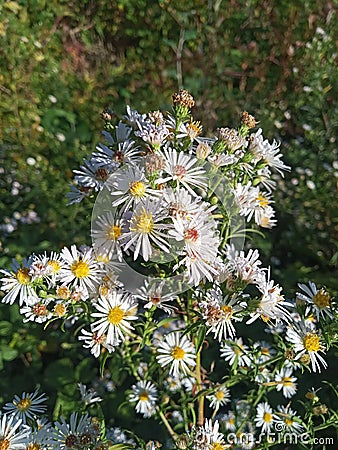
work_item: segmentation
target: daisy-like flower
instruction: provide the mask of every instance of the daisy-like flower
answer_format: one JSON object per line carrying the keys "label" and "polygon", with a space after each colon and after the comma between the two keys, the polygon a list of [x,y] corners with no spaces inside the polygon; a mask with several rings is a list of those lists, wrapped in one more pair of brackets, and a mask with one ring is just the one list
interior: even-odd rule
{"label": "daisy-like flower", "polygon": [[296,433],[296,434],[301,433],[304,429],[303,424],[302,426],[300,417],[295,414],[297,413],[290,408],[278,404],[277,408],[277,412],[275,416],[275,426],[277,430],[285,429],[287,432]]}
{"label": "daisy-like flower", "polygon": [[98,320],[92,324],[92,330],[100,335],[107,334],[106,340],[107,344],[115,346],[122,340],[123,342],[125,334],[130,334],[133,329],[134,329],[130,323],[130,321],[136,320],[137,304],[129,294],[112,291],[105,297],[99,297],[94,305],[98,312],[92,313],[92,316],[98,318]]}
{"label": "daisy-like flower", "polygon": [[79,251],[76,247],[76,245],[72,245],[70,251],[68,248],[64,247],[61,253],[61,257],[64,263],[58,275],[58,279],[61,283],[70,284],[76,288],[80,288],[86,296],[89,291],[93,292],[98,282],[98,278],[100,274],[101,270],[93,255],[93,249],[89,248],[83,251]]}
{"label": "daisy-like flower", "polygon": [[255,157],[254,162],[258,162],[262,160],[270,167],[277,171],[277,172],[283,176],[283,171],[289,171],[290,167],[284,164],[284,163],[281,159],[282,155],[279,151],[280,143],[278,143],[274,140],[271,145],[266,139],[265,141],[262,134],[262,130],[263,129],[259,128],[256,133],[252,133],[250,136],[250,143],[249,150],[253,153]]}
{"label": "daisy-like flower", "polygon": [[233,245],[227,245],[226,250],[227,270],[231,273],[242,282],[245,282],[245,284],[255,284],[259,281],[264,277],[264,272],[260,267],[261,263],[258,250],[249,249],[246,255],[244,251],[238,252]]}
{"label": "daisy-like flower", "polygon": [[159,343],[157,350],[158,355],[156,357],[158,363],[163,367],[170,365],[169,375],[176,377],[181,373],[186,374],[188,373],[190,369],[196,365],[195,359],[196,359],[195,347],[189,340],[187,336],[183,335],[179,332],[174,332],[165,336],[164,341]]}
{"label": "daisy-like flower", "polygon": [[178,153],[176,149],[164,149],[164,155],[166,164],[164,170],[168,175],[158,179],[156,183],[162,184],[172,180],[177,183],[177,186],[181,185],[185,187],[193,196],[197,196],[192,187],[204,189],[207,187],[207,180],[205,174],[205,170],[201,167],[197,165],[198,159],[186,154],[183,151]]}
{"label": "daisy-like flower", "polygon": [[18,420],[14,415],[9,415],[5,414],[1,417],[0,426],[0,450],[17,450],[26,449],[26,445],[28,444],[29,432],[28,428],[19,429],[22,423],[21,419]]}
{"label": "daisy-like flower", "polygon": [[15,394],[13,401],[5,404],[4,410],[12,414],[24,424],[26,424],[26,419],[34,419],[40,414],[44,413],[46,410],[46,406],[41,404],[47,400],[45,394],[38,395],[38,391],[37,389],[32,393],[23,393],[21,397]]}
{"label": "daisy-like flower", "polygon": [[254,420],[254,423],[255,421],[257,427],[261,427],[261,431],[262,433],[266,432],[269,433],[274,425],[276,420],[276,416],[272,411],[272,409],[270,405],[266,402],[262,402],[258,404],[257,409],[256,416]]}
{"label": "daisy-like flower", "polygon": [[137,402],[135,408],[137,413],[143,414],[145,418],[151,417],[155,412],[155,405],[158,397],[156,387],[149,381],[141,380],[132,386],[132,392],[129,396],[129,402]]}
{"label": "daisy-like flower", "polygon": [[144,200],[150,195],[155,196],[159,196],[159,191],[152,189],[147,180],[145,175],[144,168],[140,168],[128,165],[111,176],[108,182],[108,188],[112,196],[117,198],[113,200],[112,205],[114,207],[124,204],[124,210],[128,210],[133,205],[135,205]]}
{"label": "daisy-like flower", "polygon": [[170,188],[166,188],[163,192],[164,206],[167,211],[167,215],[176,219],[179,217],[183,219],[189,220],[198,213],[200,212],[203,204],[201,203],[200,198],[193,197],[189,194],[187,190],[183,188],[175,189]]}
{"label": "daisy-like flower", "polygon": [[120,121],[119,124],[115,127],[116,135],[116,142],[113,138],[111,134],[105,131],[102,134],[104,135],[109,146],[100,143],[96,148],[97,151],[92,154],[92,159],[102,166],[111,168],[110,172],[117,170],[121,165],[128,164],[136,164],[140,158],[139,150],[134,141],[128,138],[132,129]]}
{"label": "daisy-like flower", "polygon": [[9,303],[11,306],[19,296],[19,305],[21,306],[25,303],[31,302],[30,303],[34,302],[37,297],[37,295],[34,289],[31,284],[32,278],[29,272],[32,261],[30,260],[28,261],[24,261],[22,265],[21,265],[16,261],[13,262],[13,271],[11,272],[4,270],[0,270],[6,276],[0,279],[2,283],[1,290],[8,293],[2,299],[2,303]]}
{"label": "daisy-like flower", "polygon": [[102,190],[104,184],[110,176],[112,168],[108,164],[104,165],[93,158],[89,160],[84,159],[84,165],[79,166],[81,170],[75,170],[73,171],[76,175],[74,179],[79,185],[84,187],[89,188],[97,192]]}
{"label": "daisy-like flower", "polygon": [[[92,425],[91,420],[88,414],[80,416],[76,413],[73,412],[70,416],[68,424],[62,416],[55,424],[55,427],[53,431],[53,443],[56,449],[65,450],[72,448],[78,448],[82,442],[86,442],[87,445],[92,444],[97,440],[97,436]],[[83,441],[85,437],[87,441]]]}
{"label": "daisy-like flower", "polygon": [[177,297],[169,292],[165,294],[162,292],[166,281],[155,282],[146,280],[141,288],[136,291],[135,298],[147,303],[144,306],[144,308],[149,309],[155,307],[161,309],[165,312],[170,315],[176,310],[175,306],[171,305],[171,302],[177,299]]}
{"label": "daisy-like flower", "polygon": [[205,320],[208,328],[207,334],[211,332],[214,334],[214,338],[221,342],[222,339],[234,339],[236,332],[232,321],[241,321],[242,317],[236,317],[236,314],[244,309],[246,303],[238,303],[238,299],[235,295],[230,298],[227,295],[224,299],[221,291],[213,289],[207,293],[206,298],[200,304],[203,319]]}
{"label": "daisy-like flower", "polygon": [[293,376],[292,375],[292,368],[283,368],[277,372],[275,376],[275,382],[277,382],[276,388],[278,392],[279,391],[282,390],[283,395],[286,399],[291,397],[296,393],[297,389],[297,382],[296,384],[297,378]]}
{"label": "daisy-like flower", "polygon": [[83,383],[78,383],[78,385],[77,385],[81,395],[81,400],[86,404],[84,405],[89,405],[95,403],[101,402],[103,400],[102,399],[93,388],[91,388],[87,389],[86,385],[82,384]]}
{"label": "daisy-like flower", "polygon": [[94,220],[92,220],[92,235],[94,251],[101,255],[106,255],[110,261],[114,255],[117,255],[118,259],[122,260],[122,253],[120,245],[121,236],[123,232],[123,228],[124,224],[123,219],[116,218],[110,210],[109,212],[98,217]]}
{"label": "daisy-like flower", "polygon": [[256,352],[254,356],[255,358],[255,363],[260,364],[264,363],[271,359],[276,352],[276,350],[268,343],[264,341],[258,341],[253,344],[253,348],[254,348]]}
{"label": "daisy-like flower", "polygon": [[255,312],[251,313],[251,318],[246,322],[249,324],[253,322],[260,317],[264,322],[268,322],[272,320],[276,321],[281,320],[288,321],[289,313],[284,307],[290,305],[284,301],[284,298],[281,293],[282,289],[279,285],[275,285],[273,280],[270,280],[270,270],[268,270],[267,276],[262,277],[256,284],[258,289],[262,292],[262,296],[259,302]]}
{"label": "daisy-like flower", "polygon": [[169,130],[164,124],[160,123],[157,124],[149,122],[144,122],[138,126],[140,126],[140,131],[135,131],[135,135],[142,138],[145,142],[151,145],[154,149],[159,150],[161,146],[167,139],[170,134]]}
{"label": "daisy-like flower", "polygon": [[193,450],[223,450],[231,448],[231,444],[226,444],[224,439],[224,435],[219,432],[219,423],[217,419],[213,424],[212,419],[206,419],[204,426],[200,426],[194,430],[193,437]]}
{"label": "daisy-like flower", "polygon": [[96,332],[92,331],[90,332],[86,330],[82,329],[81,334],[78,339],[84,342],[83,347],[90,349],[91,354],[93,354],[97,359],[101,353],[101,346],[108,350],[110,354],[115,348],[114,346],[107,343],[107,337],[104,333],[100,335]]}
{"label": "daisy-like flower", "polygon": [[250,367],[252,363],[249,354],[249,348],[243,342],[242,338],[238,338],[230,342],[228,342],[221,347],[221,357],[228,361],[230,366],[236,365]]}
{"label": "daisy-like flower", "polygon": [[248,142],[244,137],[239,134],[237,130],[228,128],[220,128],[216,131],[218,131],[218,136],[219,140],[223,142],[228,150],[231,152],[234,152],[242,148],[246,148],[248,144]]}
{"label": "daisy-like flower", "polygon": [[48,305],[52,300],[51,298],[41,299],[34,297],[32,300],[28,298],[28,304],[20,308],[20,314],[25,316],[24,322],[32,321],[38,323],[43,323],[47,321],[52,318],[53,314],[49,309],[48,311]]}
{"label": "daisy-like flower", "polygon": [[46,279],[49,286],[54,286],[56,281],[57,275],[60,271],[62,266],[62,262],[61,257],[58,253],[52,251],[49,257],[46,253],[42,256],[38,256],[34,255],[34,261],[30,269],[30,273],[33,278],[37,275],[34,269],[36,268],[42,267],[42,276]]}
{"label": "daisy-like flower", "polygon": [[140,253],[144,260],[148,261],[153,252],[153,248],[152,243],[159,247],[164,252],[169,253],[169,244],[166,239],[168,237],[161,231],[169,227],[163,223],[163,217],[161,201],[147,199],[144,203],[137,205],[134,210],[129,222],[129,231],[123,235],[123,241],[122,246],[125,251],[132,249],[134,253],[134,260],[136,260]]}
{"label": "daisy-like flower", "polygon": [[316,331],[314,327],[307,327],[304,323],[300,323],[295,325],[292,327],[288,327],[286,334],[286,339],[293,344],[293,349],[296,353],[295,360],[302,358],[303,359],[306,354],[309,358],[314,372],[321,372],[321,364],[326,370],[327,364],[325,360],[318,352],[325,352],[325,346],[322,342],[320,334]]}
{"label": "daisy-like flower", "polygon": [[332,305],[333,300],[328,292],[324,288],[318,289],[314,283],[310,281],[308,284],[308,286],[304,284],[298,284],[299,288],[304,292],[297,292],[296,296],[301,300],[305,301],[308,306],[306,310],[305,314],[314,313],[318,321],[320,318],[324,318],[327,316],[332,319],[333,317],[330,309]]}
{"label": "daisy-like flower", "polygon": [[216,411],[218,411],[220,407],[230,402],[230,393],[229,389],[224,386],[216,386],[212,394],[206,396],[210,403],[210,407]]}
{"label": "daisy-like flower", "polygon": [[38,421],[36,429],[30,429],[30,431],[27,442],[26,450],[43,450],[52,448],[53,443],[53,439],[51,435],[52,431],[52,425],[48,422],[45,423],[41,421]]}
{"label": "daisy-like flower", "polygon": [[228,413],[221,415],[220,419],[219,419],[222,425],[224,425],[225,429],[231,431],[235,431],[236,429],[236,417],[234,412],[230,410]]}

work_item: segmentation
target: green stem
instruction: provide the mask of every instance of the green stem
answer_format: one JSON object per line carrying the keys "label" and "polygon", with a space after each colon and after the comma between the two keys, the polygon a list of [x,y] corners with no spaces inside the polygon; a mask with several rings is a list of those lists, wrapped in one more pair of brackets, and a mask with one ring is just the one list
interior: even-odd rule
{"label": "green stem", "polygon": [[[197,353],[196,358],[196,393],[198,394],[202,389],[201,367],[201,354],[200,349]],[[203,425],[204,421],[204,395],[201,395],[198,400],[198,409],[197,424],[201,426]],[[195,346],[197,347],[197,342],[195,342]]]}
{"label": "green stem", "polygon": [[176,434],[169,423],[164,414],[158,407],[157,410],[160,416],[163,423],[167,429],[171,437],[175,440],[176,440]]}

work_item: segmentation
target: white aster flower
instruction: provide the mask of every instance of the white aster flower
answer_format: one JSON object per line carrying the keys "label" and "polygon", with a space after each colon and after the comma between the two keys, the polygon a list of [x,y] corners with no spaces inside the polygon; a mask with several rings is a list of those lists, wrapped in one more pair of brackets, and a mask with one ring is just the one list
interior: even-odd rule
{"label": "white aster flower", "polygon": [[73,412],[70,416],[68,424],[63,417],[60,417],[60,421],[55,422],[55,428],[53,432],[53,443],[56,448],[62,450],[66,450],[70,448],[74,447],[80,444],[80,439],[82,435],[92,429],[91,424],[91,419],[88,414],[83,415],[79,416],[78,413]]}
{"label": "white aster flower", "polygon": [[204,426],[200,426],[195,429],[193,435],[193,450],[224,450],[230,448],[232,444],[226,444],[224,440],[224,435],[219,432],[219,423],[217,419],[213,424],[212,419],[206,419]]}
{"label": "white aster flower", "polygon": [[121,169],[108,180],[108,188],[112,196],[116,198],[112,201],[112,206],[115,207],[124,203],[123,210],[125,211],[143,201],[150,195],[154,196],[158,196],[160,195],[159,191],[152,189],[147,180],[145,174],[144,169],[128,165],[125,168]]}
{"label": "white aster flower", "polygon": [[207,180],[205,174],[205,170],[197,164],[198,162],[197,158],[191,156],[186,154],[182,151],[178,153],[176,149],[164,149],[164,155],[166,164],[164,170],[168,175],[158,179],[156,183],[162,184],[172,180],[176,182],[177,186],[182,185],[189,191],[191,195],[195,196],[197,195],[192,188],[192,187],[204,189],[207,187]]}
{"label": "white aster flower", "polygon": [[140,254],[146,262],[148,261],[152,254],[154,249],[153,244],[163,251],[167,253],[169,252],[169,244],[166,239],[167,237],[162,230],[167,229],[168,225],[164,224],[163,221],[164,217],[162,211],[162,206],[161,201],[146,199],[145,202],[136,206],[129,221],[129,231],[123,235],[123,241],[122,246],[125,251],[132,250],[134,254],[134,259],[135,261]]}
{"label": "white aster flower", "polygon": [[272,409],[270,405],[266,402],[262,402],[258,404],[257,409],[256,418],[255,416],[254,423],[255,421],[257,427],[261,427],[261,431],[262,433],[266,432],[269,433],[274,425],[276,420],[276,416],[272,411]]}
{"label": "white aster flower", "polygon": [[263,129],[259,128],[256,133],[252,133],[250,136],[250,144],[249,149],[255,156],[255,162],[258,162],[262,160],[270,167],[277,171],[283,176],[283,171],[289,171],[290,167],[284,164],[284,163],[281,159],[282,155],[279,151],[280,143],[278,143],[274,140],[271,145],[266,139],[265,141],[262,134],[262,130]]}
{"label": "white aster flower", "polygon": [[176,189],[168,188],[164,189],[163,193],[164,205],[167,211],[167,215],[176,218],[180,217],[180,218],[189,220],[198,213],[200,212],[203,205],[199,197],[192,197],[187,190],[181,187],[182,188]]}
{"label": "white aster flower", "polygon": [[243,342],[242,338],[237,338],[231,342],[229,341],[221,346],[221,357],[228,361],[230,366],[236,365],[250,367],[252,364],[252,362],[249,355],[250,355],[248,347]]}
{"label": "white aster flower", "polygon": [[96,219],[92,220],[92,235],[94,251],[100,255],[105,255],[110,261],[116,254],[120,261],[122,257],[122,253],[120,244],[121,236],[123,232],[124,223],[123,219],[116,218],[113,213],[110,211],[105,214],[100,215]]}
{"label": "white aster flower", "polygon": [[25,428],[20,429],[22,422],[20,418],[19,420],[13,415],[9,415],[5,414],[1,417],[0,428],[0,449],[9,450],[20,450],[26,449],[26,445],[28,445],[29,429]]}
{"label": "white aster flower", "polygon": [[214,289],[206,293],[206,299],[200,302],[200,307],[202,312],[202,316],[205,321],[208,328],[207,334],[211,332],[214,334],[214,338],[221,342],[222,339],[234,339],[236,332],[232,321],[242,321],[241,317],[236,316],[236,314],[243,310],[245,306],[244,302],[239,303],[236,294],[230,298],[227,296],[223,298],[222,291]]}
{"label": "white aster flower", "polygon": [[115,346],[122,340],[123,341],[126,334],[130,334],[134,328],[130,325],[130,321],[136,320],[137,304],[129,294],[112,291],[105,297],[99,297],[94,305],[98,312],[92,313],[92,317],[98,318],[98,320],[92,324],[92,331],[97,332],[99,336],[107,334],[106,340],[107,344]]}
{"label": "white aster flower", "polygon": [[307,308],[305,314],[314,313],[318,321],[326,316],[332,319],[333,317],[331,310],[332,306],[333,300],[328,292],[324,288],[318,289],[314,283],[310,281],[308,284],[308,286],[304,284],[298,284],[299,288],[304,292],[297,292],[297,298],[306,302],[308,307]]}
{"label": "white aster flower", "polygon": [[295,414],[297,413],[290,408],[280,405],[277,406],[277,411],[275,419],[275,426],[278,431],[284,428],[287,432],[296,433],[296,434],[301,433],[304,429],[303,424],[302,426],[300,417]]}
{"label": "white aster flower", "polygon": [[31,284],[32,278],[29,272],[32,261],[26,261],[21,265],[16,261],[13,262],[13,271],[0,270],[6,276],[0,279],[2,283],[1,290],[8,293],[2,299],[2,303],[8,303],[12,305],[19,296],[19,305],[22,306],[25,302],[25,304],[34,302],[37,297],[37,295],[34,289]]}
{"label": "white aster flower", "polygon": [[25,322],[32,321],[38,323],[43,323],[47,321],[52,318],[53,314],[49,309],[48,311],[48,305],[53,299],[49,298],[41,299],[34,297],[32,299],[28,299],[27,304],[20,309],[20,313],[26,317],[22,321]]}
{"label": "white aster flower", "polygon": [[212,394],[206,396],[210,403],[210,408],[211,408],[216,411],[218,411],[220,407],[230,402],[230,392],[228,388],[224,386],[216,386]]}
{"label": "white aster flower", "polygon": [[264,322],[284,320],[284,321],[288,321],[289,312],[284,307],[290,305],[284,301],[284,297],[281,293],[282,289],[279,285],[275,285],[273,280],[270,280],[270,270],[268,270],[267,276],[260,278],[256,285],[262,294],[255,312],[251,313],[251,318],[246,322],[249,324],[253,322],[260,317]]}
{"label": "white aster flower", "polygon": [[149,381],[141,380],[132,386],[132,392],[129,396],[129,402],[137,402],[135,408],[138,413],[142,414],[146,418],[151,417],[155,412],[155,406],[157,399],[157,390],[155,386]]}
{"label": "white aster flower", "polygon": [[44,413],[46,410],[46,406],[41,404],[47,400],[45,394],[38,395],[38,391],[37,389],[32,393],[26,393],[24,392],[21,396],[15,395],[13,401],[5,404],[4,410],[12,414],[24,424],[26,424],[26,419],[34,419],[40,414]]}
{"label": "white aster flower", "polygon": [[322,343],[320,334],[316,331],[314,327],[306,327],[305,324],[300,323],[295,325],[292,327],[288,327],[286,335],[286,339],[293,344],[293,349],[296,353],[295,361],[304,355],[308,355],[314,372],[321,372],[321,368],[320,363],[326,370],[327,364],[325,360],[318,352],[325,352],[325,345]]}
{"label": "white aster flower", "polygon": [[93,354],[97,359],[101,353],[101,346],[108,350],[110,354],[116,348],[112,345],[107,343],[107,337],[105,333],[99,334],[93,331],[89,331],[82,329],[81,334],[78,339],[81,341],[84,341],[83,347],[90,349],[91,354]]}
{"label": "white aster flower", "polygon": [[66,247],[64,247],[61,253],[61,257],[64,263],[58,275],[58,280],[64,284],[70,284],[76,288],[78,288],[83,291],[84,295],[88,295],[88,290],[92,292],[95,290],[101,270],[93,255],[93,249],[89,248],[83,251],[79,251],[76,247],[76,245],[72,245],[70,250]]}
{"label": "white aster flower", "polygon": [[173,313],[177,308],[170,303],[178,298],[170,292],[166,293],[163,293],[163,289],[165,285],[165,280],[158,282],[154,281],[150,279],[145,281],[143,286],[136,291],[135,298],[139,299],[146,303],[143,308],[149,309],[155,307],[161,309],[169,315]]}
{"label": "white aster flower", "polygon": [[181,373],[186,374],[189,372],[190,368],[196,365],[195,358],[196,360],[195,347],[189,340],[187,336],[183,335],[179,332],[174,332],[165,336],[164,340],[158,344],[157,352],[158,354],[156,357],[158,363],[163,367],[164,367],[170,364],[169,374],[176,377]]}
{"label": "white aster flower", "polygon": [[292,368],[283,368],[277,372],[275,376],[275,382],[277,383],[276,387],[277,391],[283,390],[282,391],[283,395],[286,399],[291,397],[296,393],[297,389],[297,382],[296,384],[297,378],[293,376],[292,375]]}
{"label": "white aster flower", "polygon": [[78,383],[77,385],[81,395],[81,400],[86,404],[84,405],[88,405],[102,401],[102,399],[93,388],[91,388],[87,389],[86,385],[82,384],[83,383]]}
{"label": "white aster flower", "polygon": [[74,178],[77,183],[81,186],[88,188],[96,192],[101,191],[105,183],[111,174],[112,168],[111,166],[107,164],[103,165],[102,163],[98,161],[93,158],[89,160],[84,159],[84,165],[79,166],[81,170],[73,170],[74,174],[76,174]]}

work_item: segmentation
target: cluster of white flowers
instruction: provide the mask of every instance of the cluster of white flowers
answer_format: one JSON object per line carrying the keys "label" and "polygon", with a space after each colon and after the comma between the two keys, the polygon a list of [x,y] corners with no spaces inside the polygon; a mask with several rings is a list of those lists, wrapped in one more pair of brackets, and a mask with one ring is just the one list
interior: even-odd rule
{"label": "cluster of white flowers", "polygon": [[[210,418],[204,423],[204,397],[208,400],[213,417],[231,402],[231,386],[247,378],[263,396],[261,389],[279,391],[288,400],[297,393],[297,378],[293,372],[305,368],[318,372],[328,367],[323,355],[329,346],[321,330],[338,315],[330,293],[312,283],[299,285],[301,292],[294,301],[285,300],[280,286],[270,278],[270,269],[262,267],[258,250],[237,248],[231,237],[245,232],[241,228],[232,229],[235,217],[254,223],[253,227],[270,228],[276,224],[272,193],[276,185],[271,177],[273,170],[280,175],[289,168],[283,162],[278,143],[263,139],[261,128],[255,132],[256,120],[244,111],[238,129],[220,128],[215,137],[201,137],[201,124],[193,120],[190,110],[195,101],[186,90],[173,95],[173,113],[152,112],[146,115],[128,108],[121,121],[113,126],[110,114],[104,113],[106,145],[101,143],[75,174],[75,184],[68,195],[69,203],[81,202],[85,197],[97,197],[92,220],[92,246],[65,247],[58,253],[31,256],[20,264],[15,262],[12,271],[2,270],[2,302],[12,304],[18,301],[25,322],[46,323],[60,319],[71,327],[76,321],[78,341],[97,358],[124,356],[126,348],[136,381],[126,393],[136,412],[146,418],[156,417],[163,421],[173,439],[177,438],[166,417],[171,417],[181,431],[187,431],[175,448],[218,450],[230,447],[218,429],[240,432],[247,423],[248,432],[269,432],[272,425],[283,420],[292,431],[303,429],[289,405],[280,405],[274,413],[267,402],[253,405],[237,402],[237,407],[213,423]],[[86,433],[98,441],[88,416],[72,416],[70,426],[62,418],[55,428],[54,440],[65,441],[71,433],[75,440]],[[209,372],[202,367],[201,354],[209,346],[219,349],[224,372],[223,381],[212,379],[213,361]],[[254,327],[258,320],[277,344],[245,339],[241,334],[246,327]],[[142,273],[143,284],[135,288],[124,272],[128,265]],[[81,393],[87,404],[102,400],[80,385]],[[188,418],[193,402],[198,403],[197,414]],[[4,425],[1,439],[9,439]],[[178,404],[187,406],[183,416]],[[157,448],[152,442],[147,448]],[[188,422],[195,426],[189,430]]]}

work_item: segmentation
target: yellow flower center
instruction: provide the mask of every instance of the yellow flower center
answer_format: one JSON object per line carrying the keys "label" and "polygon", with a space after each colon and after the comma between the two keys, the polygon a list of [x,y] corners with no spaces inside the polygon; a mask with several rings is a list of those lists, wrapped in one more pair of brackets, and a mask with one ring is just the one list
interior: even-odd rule
{"label": "yellow flower center", "polygon": [[28,272],[29,272],[29,269],[24,267],[19,269],[16,275],[16,277],[20,284],[25,285],[30,283],[31,278]]}
{"label": "yellow flower center", "polygon": [[313,301],[316,306],[318,306],[318,308],[325,308],[330,306],[331,297],[330,296],[324,289],[320,289],[315,295],[313,298]]}
{"label": "yellow flower center", "polygon": [[227,305],[223,305],[221,308],[221,309],[225,315],[226,315],[228,319],[229,318],[232,316],[233,312],[233,310],[231,306]]}
{"label": "yellow flower center", "polygon": [[74,274],[76,278],[82,278],[88,276],[90,272],[90,269],[87,263],[79,259],[78,260],[78,261],[72,264],[71,269],[72,273]]}
{"label": "yellow flower center", "polygon": [[149,396],[147,395],[149,394],[145,391],[144,391],[140,393],[139,396],[139,400],[142,401],[147,401]]}
{"label": "yellow flower center", "polygon": [[8,450],[10,446],[10,441],[9,441],[6,439],[1,439],[0,442],[0,450]]}
{"label": "yellow flower center", "polygon": [[67,287],[63,286],[57,289],[57,296],[61,298],[62,299],[68,299],[70,297],[71,293],[69,289]]}
{"label": "yellow flower center", "polygon": [[284,377],[282,380],[283,387],[284,386],[291,386],[295,383],[292,382],[290,377]]}
{"label": "yellow flower center", "polygon": [[263,355],[270,356],[270,352],[268,348],[266,347],[262,347],[261,350],[261,352]]}
{"label": "yellow flower center", "polygon": [[285,420],[285,424],[288,426],[292,426],[293,424],[293,420],[289,418],[286,418]]}
{"label": "yellow flower center", "polygon": [[151,213],[146,213],[148,212],[144,209],[139,215],[134,217],[132,220],[133,224],[130,228],[131,231],[134,231],[145,234],[149,234],[153,230],[154,224]]}
{"label": "yellow flower center", "polygon": [[269,199],[266,197],[261,193],[259,193],[258,197],[256,199],[259,203],[259,205],[263,208],[269,205]]}
{"label": "yellow flower center", "polygon": [[192,139],[198,136],[202,130],[202,128],[200,124],[200,122],[196,121],[192,121],[194,122],[190,122],[187,127],[187,132],[190,138],[192,138]]}
{"label": "yellow flower center", "polygon": [[39,444],[35,443],[31,443],[27,448],[27,450],[40,450],[41,448]]}
{"label": "yellow flower center", "polygon": [[99,286],[99,291],[100,295],[105,297],[106,296],[108,295],[109,291],[109,287],[106,285],[103,285]]}
{"label": "yellow flower center", "polygon": [[52,260],[48,261],[47,265],[51,267],[52,268],[52,272],[54,273],[58,273],[61,268],[61,267],[58,261],[56,260]]}
{"label": "yellow flower center", "polygon": [[67,310],[65,306],[61,303],[59,303],[55,306],[54,310],[55,314],[60,317],[64,316]]}
{"label": "yellow flower center", "polygon": [[264,422],[269,423],[272,421],[272,414],[271,414],[267,412],[265,412],[263,418]]}
{"label": "yellow flower center", "polygon": [[185,351],[180,347],[177,346],[172,350],[171,355],[175,360],[183,359],[185,355]]}
{"label": "yellow flower center", "polygon": [[125,311],[121,308],[118,306],[114,306],[116,307],[111,308],[108,314],[108,321],[113,325],[118,325],[124,319],[125,315]]}
{"label": "yellow flower center", "polygon": [[243,347],[239,345],[238,345],[232,349],[234,350],[234,351],[236,355],[242,355],[243,353]]}
{"label": "yellow flower center", "polygon": [[305,349],[308,351],[315,352],[317,352],[321,349],[320,342],[319,336],[315,333],[308,333],[303,339],[303,344]]}
{"label": "yellow flower center", "polygon": [[139,181],[135,181],[129,184],[129,191],[131,194],[132,195],[136,197],[140,197],[144,196],[146,190],[146,186],[143,182]]}
{"label": "yellow flower center", "polygon": [[111,240],[114,241],[122,234],[121,227],[116,225],[113,225],[108,229],[106,233],[106,237]]}
{"label": "yellow flower center", "polygon": [[223,391],[217,391],[215,394],[217,400],[222,400],[225,396],[225,395]]}
{"label": "yellow flower center", "polygon": [[222,444],[218,443],[212,443],[210,447],[210,449],[215,450],[224,450],[225,448]]}
{"label": "yellow flower center", "polygon": [[32,403],[31,399],[28,397],[21,399],[16,405],[16,406],[19,411],[27,411],[30,407]]}

